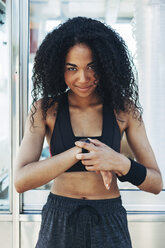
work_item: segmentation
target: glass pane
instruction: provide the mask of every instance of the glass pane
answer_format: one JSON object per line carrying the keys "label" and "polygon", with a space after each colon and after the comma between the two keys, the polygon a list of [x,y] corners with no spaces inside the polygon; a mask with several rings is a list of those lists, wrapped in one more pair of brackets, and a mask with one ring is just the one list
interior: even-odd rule
{"label": "glass pane", "polygon": [[9,44],[8,35],[8,26],[6,22],[7,2],[8,1],[0,1],[0,162],[1,160],[0,167],[0,210],[9,210],[9,179],[10,157],[10,141],[9,120],[10,122],[9,115],[9,59],[8,42]]}

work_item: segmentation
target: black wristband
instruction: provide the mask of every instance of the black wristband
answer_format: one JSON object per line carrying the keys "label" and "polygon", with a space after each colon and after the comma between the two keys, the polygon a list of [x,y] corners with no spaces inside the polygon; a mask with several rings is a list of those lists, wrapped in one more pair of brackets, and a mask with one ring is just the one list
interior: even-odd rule
{"label": "black wristband", "polygon": [[[80,141],[88,143],[90,143],[90,140],[87,138],[83,138],[78,141]],[[89,151],[83,148],[82,149],[82,153],[88,153]]]}
{"label": "black wristband", "polygon": [[127,174],[123,176],[118,176],[117,174],[117,178],[122,182],[128,181],[129,182],[136,186],[137,186],[144,182],[145,178],[146,178],[146,174],[147,172],[146,167],[139,163],[131,159],[130,158],[131,164],[131,165],[130,169]]}

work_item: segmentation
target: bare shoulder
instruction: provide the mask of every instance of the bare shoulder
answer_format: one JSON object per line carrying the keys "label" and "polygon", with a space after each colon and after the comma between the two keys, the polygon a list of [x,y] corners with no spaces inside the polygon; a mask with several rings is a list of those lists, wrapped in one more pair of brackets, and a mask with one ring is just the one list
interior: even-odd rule
{"label": "bare shoulder", "polygon": [[[35,131],[37,127],[38,128],[42,128],[43,126],[47,127],[47,126],[51,125],[52,121],[54,122],[56,118],[57,114],[58,107],[58,103],[57,102],[53,103],[53,105],[47,110],[45,118],[44,118],[43,114],[43,110],[42,105],[43,99],[39,99],[39,100],[35,102],[31,108],[30,112],[29,113],[28,118],[32,124],[32,119],[33,121],[32,130]],[[49,101],[51,102],[51,98]]]}
{"label": "bare shoulder", "polygon": [[137,108],[136,110],[135,108],[134,112],[133,110],[128,112],[124,111],[121,111],[117,113],[114,109],[114,113],[116,117],[116,119],[120,129],[123,131],[124,131],[132,125],[135,125],[140,126],[138,125],[143,125],[143,121],[140,113]]}
{"label": "bare shoulder", "polygon": [[50,144],[50,143],[53,131],[56,121],[58,109],[59,104],[57,103],[59,102],[54,102],[52,106],[48,109],[46,116],[46,139],[49,146]]}
{"label": "bare shoulder", "polygon": [[54,122],[56,120],[58,109],[58,104],[59,106],[58,102],[54,102],[56,103],[52,103],[54,104],[48,109],[46,117],[46,124],[47,126],[51,125],[52,121]]}
{"label": "bare shoulder", "polygon": [[28,130],[35,133],[37,131],[43,131],[43,129],[45,129],[46,122],[44,118],[43,118],[42,101],[44,100],[40,99],[37,101],[32,105],[27,118],[25,130],[25,132],[28,127],[30,129]]}
{"label": "bare shoulder", "polygon": [[139,129],[137,131],[138,126],[141,125],[139,126],[143,125],[143,121],[141,120],[140,122],[140,113],[137,112],[135,118],[135,114],[132,110],[132,112],[127,112],[121,111],[118,113],[115,111],[114,111],[116,118],[120,131],[122,139],[121,140],[121,153],[122,153],[128,157],[132,157],[133,158],[135,157],[134,153],[130,144],[130,138],[135,137],[136,139],[136,134]]}
{"label": "bare shoulder", "polygon": [[116,120],[120,129],[121,134],[123,134],[126,129],[128,126],[129,118],[128,113],[127,113],[123,111],[121,111],[117,113],[115,109],[114,111],[114,115],[115,113]]}
{"label": "bare shoulder", "polygon": [[[32,106],[32,107],[30,115],[30,120],[31,122],[33,117],[33,125],[31,125],[31,130],[35,133],[37,132],[45,136],[47,140],[48,144],[50,144],[50,142],[54,127],[56,120],[58,109],[58,102],[54,102],[51,107],[49,107],[44,118],[43,113],[43,109],[42,105],[43,99],[41,99],[34,103],[34,106]],[[49,101],[49,105],[52,101],[52,100],[50,97]],[[33,113],[35,114],[32,114]]]}

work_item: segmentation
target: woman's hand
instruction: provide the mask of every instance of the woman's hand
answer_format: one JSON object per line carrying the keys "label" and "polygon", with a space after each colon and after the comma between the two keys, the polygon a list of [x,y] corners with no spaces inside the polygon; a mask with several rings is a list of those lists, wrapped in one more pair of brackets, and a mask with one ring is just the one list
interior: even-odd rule
{"label": "woman's hand", "polygon": [[84,153],[78,154],[77,153],[76,158],[82,161],[82,163],[88,171],[111,171],[119,175],[119,176],[127,174],[130,168],[130,160],[128,159],[123,155],[115,151],[111,148],[103,143],[96,139],[90,139],[91,143],[87,143],[80,141],[76,141],[75,144],[77,146],[85,149],[89,151],[89,153]]}
{"label": "woman's hand", "polygon": [[[102,175],[104,183],[106,188],[109,190],[112,179],[112,171],[120,176],[126,174],[129,170],[130,167],[129,160],[121,154],[115,151],[108,146],[98,140],[94,139],[90,139],[90,143],[88,143],[80,141],[75,142],[75,145],[79,147],[83,148],[89,151],[89,153],[84,153],[78,154],[77,153],[76,158],[81,160],[83,165],[85,165],[85,168],[89,171],[96,171],[97,175],[99,173]],[[124,168],[124,161],[125,162],[124,158],[128,164]],[[124,171],[123,168],[125,169]]]}

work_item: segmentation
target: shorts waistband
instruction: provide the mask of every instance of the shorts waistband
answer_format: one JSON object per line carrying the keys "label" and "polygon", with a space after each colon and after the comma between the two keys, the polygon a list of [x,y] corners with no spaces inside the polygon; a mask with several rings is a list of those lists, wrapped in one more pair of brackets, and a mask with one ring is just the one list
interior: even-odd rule
{"label": "shorts waistband", "polygon": [[122,205],[122,203],[121,196],[117,197],[118,198],[104,199],[93,200],[85,199],[80,199],[67,197],[54,194],[50,192],[49,196],[48,197],[48,203],[51,202],[53,208],[54,206],[56,209],[63,210],[70,212],[73,212],[71,211],[79,206],[85,206],[89,205],[89,206],[97,208],[98,212],[99,210],[103,213],[110,212],[108,211],[113,211],[114,213],[115,209],[117,212],[118,210]]}

